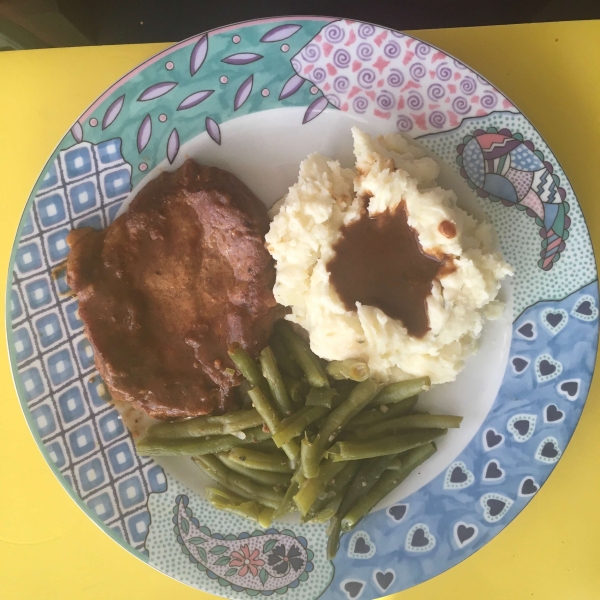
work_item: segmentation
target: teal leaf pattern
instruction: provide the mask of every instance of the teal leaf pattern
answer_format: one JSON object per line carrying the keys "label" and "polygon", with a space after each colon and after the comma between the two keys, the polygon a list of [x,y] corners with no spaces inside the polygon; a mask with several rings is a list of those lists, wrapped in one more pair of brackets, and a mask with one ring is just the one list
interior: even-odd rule
{"label": "teal leaf pattern", "polygon": [[230,557],[228,556],[220,556],[214,563],[214,565],[218,565],[220,566],[222,565],[229,564],[230,560]]}
{"label": "teal leaf pattern", "polygon": [[266,542],[263,547],[263,553],[267,553],[270,552],[277,542],[277,539],[273,539]]}
{"label": "teal leaf pattern", "polygon": [[227,546],[217,545],[210,549],[210,553],[215,555],[219,555],[222,554],[228,550]]}

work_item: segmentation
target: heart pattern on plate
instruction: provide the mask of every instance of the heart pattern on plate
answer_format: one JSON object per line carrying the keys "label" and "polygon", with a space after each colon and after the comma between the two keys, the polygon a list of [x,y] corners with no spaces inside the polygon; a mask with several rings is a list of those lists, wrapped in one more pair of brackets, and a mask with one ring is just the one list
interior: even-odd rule
{"label": "heart pattern on plate", "polygon": [[569,317],[567,312],[563,309],[548,308],[541,312],[540,318],[543,325],[552,335],[556,335],[567,325]]}
{"label": "heart pattern on plate", "polygon": [[379,570],[374,571],[373,576],[373,580],[377,588],[383,593],[385,593],[394,581],[396,576],[394,571],[391,569],[389,569],[384,572]]}
{"label": "heart pattern on plate", "polygon": [[579,396],[580,387],[581,379],[573,379],[571,380],[565,380],[561,382],[557,385],[557,392],[568,400],[571,401],[575,401]]}
{"label": "heart pattern on plate", "polygon": [[549,436],[541,441],[535,453],[535,459],[548,464],[552,464],[557,462],[562,454],[560,447],[556,438]]}
{"label": "heart pattern on plate", "polygon": [[537,357],[535,365],[536,375],[538,382],[542,383],[558,377],[562,372],[563,368],[561,362],[554,359],[548,354],[543,354]]}
{"label": "heart pattern on plate", "polygon": [[471,524],[461,521],[460,521],[455,524],[454,529],[454,538],[457,546],[461,548],[471,543],[476,537],[478,533],[478,528],[475,524]]}
{"label": "heart pattern on plate", "polygon": [[516,374],[520,374],[524,372],[530,364],[530,360],[525,357],[520,356],[516,356],[511,359],[511,363],[513,370]]}
{"label": "heart pattern on plate", "polygon": [[572,309],[571,314],[578,319],[588,322],[595,321],[598,317],[599,312],[593,297],[589,295],[583,295],[577,302]]}
{"label": "heart pattern on plate", "polygon": [[501,494],[489,493],[483,495],[480,499],[480,504],[483,509],[483,515],[485,520],[493,524],[503,518],[513,504],[513,500]]}
{"label": "heart pattern on plate", "polygon": [[343,581],[340,586],[341,589],[349,600],[355,600],[360,597],[365,585],[365,582],[359,581],[349,580],[351,581]]}
{"label": "heart pattern on plate", "polygon": [[526,414],[517,414],[510,418],[507,424],[507,429],[512,435],[515,441],[522,443],[530,439],[534,432],[537,418],[536,415]]}
{"label": "heart pattern on plate", "polygon": [[526,497],[532,496],[539,490],[539,486],[532,477],[529,476],[524,478],[521,482],[519,489],[519,496]]}
{"label": "heart pattern on plate", "polygon": [[493,483],[498,483],[502,481],[505,476],[505,472],[500,466],[498,460],[494,459],[488,462],[483,469],[482,480],[486,482]]}
{"label": "heart pattern on plate", "polygon": [[405,549],[410,552],[416,552],[420,553],[427,552],[434,548],[436,544],[435,537],[431,534],[427,525],[422,523],[416,523],[408,532],[405,543]]}
{"label": "heart pattern on plate", "polygon": [[537,337],[537,329],[536,324],[532,321],[527,321],[521,325],[517,330],[516,328],[516,333],[523,338],[530,340],[535,340]]}
{"label": "heart pattern on plate", "polygon": [[408,511],[409,504],[399,504],[390,507],[386,510],[388,515],[393,521],[397,523],[402,521],[405,517]]}
{"label": "heart pattern on plate", "polygon": [[350,539],[348,546],[348,557],[356,559],[369,559],[376,553],[376,545],[371,541],[368,533],[364,531],[356,531]]}
{"label": "heart pattern on plate", "polygon": [[559,409],[556,405],[550,404],[545,408],[544,415],[544,422],[547,423],[555,423],[553,424],[559,423],[563,421],[565,417],[565,413]]}
{"label": "heart pattern on plate", "polygon": [[499,433],[495,429],[491,428],[483,432],[483,442],[484,450],[487,451],[500,446],[504,443],[504,435]]}
{"label": "heart pattern on plate", "polygon": [[444,489],[463,489],[471,485],[475,479],[473,473],[468,470],[464,462],[460,461],[456,461],[449,466],[446,472],[443,485]]}

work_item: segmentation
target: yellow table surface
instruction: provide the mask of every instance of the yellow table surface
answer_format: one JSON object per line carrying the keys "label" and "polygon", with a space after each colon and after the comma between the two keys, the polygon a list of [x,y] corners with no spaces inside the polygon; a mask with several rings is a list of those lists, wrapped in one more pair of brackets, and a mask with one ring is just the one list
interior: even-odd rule
{"label": "yellow table surface", "polygon": [[[93,600],[182,600],[214,597],[175,582],[132,556],[95,526],[67,495],[44,461],[25,423],[12,381],[5,344],[0,344],[0,392],[3,416],[0,420],[0,597],[5,600]],[[449,571],[417,587],[392,597],[404,600],[454,599],[517,600],[535,598],[547,600],[599,600],[600,594],[600,387],[596,376],[579,425],[566,452],[547,483],[516,521],[476,554]],[[568,176],[586,216],[595,246],[600,242],[600,21],[419,31],[414,34],[466,62],[496,85],[525,113],[549,144]],[[0,280],[4,286],[14,234],[32,186],[58,141],[87,106],[122,74],[169,44],[139,45],[7,52],[0,54]],[[4,314],[4,292],[0,312]]]}

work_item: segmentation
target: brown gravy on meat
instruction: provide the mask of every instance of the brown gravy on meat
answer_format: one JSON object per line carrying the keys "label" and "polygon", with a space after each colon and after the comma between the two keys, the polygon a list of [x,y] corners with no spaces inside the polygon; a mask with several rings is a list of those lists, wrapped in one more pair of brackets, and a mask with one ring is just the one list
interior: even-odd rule
{"label": "brown gravy on meat", "polygon": [[431,293],[433,279],[453,270],[451,257],[445,256],[438,258],[424,253],[418,240],[416,232],[408,224],[405,202],[401,202],[393,212],[389,210],[370,218],[366,208],[359,219],[342,228],[342,235],[334,247],[335,255],[327,266],[332,284],[340,296],[347,310],[356,310],[356,302],[378,308],[391,318],[402,321],[409,334],[415,337],[422,337],[430,330],[426,299]]}
{"label": "brown gravy on meat", "polygon": [[127,211],[102,232],[86,228],[71,231],[67,240],[71,248],[67,265],[67,281],[79,299],[79,310],[87,336],[94,348],[96,364],[112,396],[158,418],[187,417],[229,410],[237,405],[237,387],[241,379],[227,353],[228,344],[239,341],[253,356],[267,344],[273,322],[278,312],[272,290],[275,279],[274,263],[264,245],[264,236],[269,226],[266,208],[238,178],[222,169],[201,166],[189,160],[175,172],[163,173],[146,185],[132,201]]}

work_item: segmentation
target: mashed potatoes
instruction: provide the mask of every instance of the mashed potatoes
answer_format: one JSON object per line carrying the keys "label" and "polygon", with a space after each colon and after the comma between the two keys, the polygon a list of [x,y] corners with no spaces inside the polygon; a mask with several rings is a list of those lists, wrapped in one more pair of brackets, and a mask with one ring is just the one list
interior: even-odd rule
{"label": "mashed potatoes", "polygon": [[[434,384],[453,381],[463,366],[465,358],[474,352],[485,319],[501,315],[504,306],[496,299],[502,278],[513,272],[500,255],[491,249],[492,232],[490,225],[480,223],[457,206],[455,193],[435,186],[439,166],[412,141],[398,134],[390,134],[374,139],[353,127],[356,169],[343,169],[338,162],[315,153],[301,163],[298,181],[272,212],[276,213],[266,238],[268,249],[276,261],[277,275],[274,293],[278,302],[293,309],[287,318],[308,330],[312,350],[327,361],[360,358],[369,364],[372,375],[383,382],[396,381],[428,375]],[[368,211],[371,216],[395,208],[404,200],[409,225],[416,231],[423,251],[433,255],[453,255],[455,270],[434,280],[431,293],[426,299],[430,330],[421,338],[410,336],[402,322],[391,318],[378,308],[357,303],[355,310],[348,310],[331,283],[327,265],[334,255],[334,246],[341,236],[341,227],[359,219],[365,198],[370,196]],[[447,237],[440,226],[446,220],[455,225],[456,235]]]}

